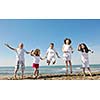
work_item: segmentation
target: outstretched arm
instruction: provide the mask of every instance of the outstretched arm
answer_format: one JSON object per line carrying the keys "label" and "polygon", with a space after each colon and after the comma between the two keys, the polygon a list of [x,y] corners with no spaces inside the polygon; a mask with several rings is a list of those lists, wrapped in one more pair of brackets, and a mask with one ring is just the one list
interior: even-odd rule
{"label": "outstretched arm", "polygon": [[41,60],[45,60],[45,58],[40,57]]}
{"label": "outstretched arm", "polygon": [[56,53],[57,57],[60,58],[61,58],[57,52]]}
{"label": "outstretched arm", "polygon": [[89,49],[90,52],[93,53],[95,52]]}
{"label": "outstretched arm", "polygon": [[12,50],[16,50],[16,48],[14,48],[9,45],[5,43],[4,45],[10,49]]}
{"label": "outstretched arm", "polygon": [[44,59],[46,59],[48,55],[48,51],[44,57]]}

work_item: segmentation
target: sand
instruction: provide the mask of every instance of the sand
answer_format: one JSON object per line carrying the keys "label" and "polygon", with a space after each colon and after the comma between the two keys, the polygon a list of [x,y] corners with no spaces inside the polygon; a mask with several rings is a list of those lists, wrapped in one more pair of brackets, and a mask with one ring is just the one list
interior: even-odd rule
{"label": "sand", "polygon": [[86,76],[82,76],[84,75],[82,73],[74,74],[67,74],[69,75],[61,74],[46,74],[40,75],[40,77],[36,79],[33,78],[32,75],[26,75],[25,74],[24,79],[21,79],[20,75],[19,77],[18,75],[17,79],[13,79],[15,78],[12,76],[0,76],[0,80],[100,80],[100,72],[95,72],[91,74],[93,75],[91,76],[90,77],[88,73],[87,72]]}

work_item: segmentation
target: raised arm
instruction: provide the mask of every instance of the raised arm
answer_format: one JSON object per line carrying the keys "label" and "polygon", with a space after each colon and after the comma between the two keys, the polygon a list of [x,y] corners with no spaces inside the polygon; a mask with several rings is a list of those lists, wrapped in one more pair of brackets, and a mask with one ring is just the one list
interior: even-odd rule
{"label": "raised arm", "polygon": [[16,48],[14,48],[9,45],[5,43],[4,45],[10,49],[13,50],[17,51],[16,50]]}

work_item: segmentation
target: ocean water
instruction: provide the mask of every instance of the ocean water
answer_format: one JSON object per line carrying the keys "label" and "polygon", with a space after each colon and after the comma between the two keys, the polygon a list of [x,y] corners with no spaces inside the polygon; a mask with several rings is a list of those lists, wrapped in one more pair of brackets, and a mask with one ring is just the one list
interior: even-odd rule
{"label": "ocean water", "polygon": [[[40,72],[40,74],[62,74],[66,72],[66,70],[65,66],[40,66],[39,70]],[[14,67],[15,66],[5,67],[1,66],[0,69],[0,76],[8,76],[13,75]],[[32,75],[33,73],[33,68],[30,66],[26,66],[25,69],[25,75]],[[81,65],[73,65],[73,73],[78,73],[82,71]],[[94,72],[97,71],[95,72],[99,72],[100,70],[100,64],[96,65],[90,65],[91,70]],[[19,68],[18,75],[22,74],[21,73],[21,70]]]}

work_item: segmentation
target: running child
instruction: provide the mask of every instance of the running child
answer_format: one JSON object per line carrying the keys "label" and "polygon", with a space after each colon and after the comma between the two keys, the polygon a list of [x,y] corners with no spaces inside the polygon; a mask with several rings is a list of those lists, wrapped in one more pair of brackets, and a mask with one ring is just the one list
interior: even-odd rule
{"label": "running child", "polygon": [[44,60],[44,59],[40,57],[40,50],[38,49],[34,50],[32,50],[30,54],[31,54],[32,57],[33,55],[33,63],[32,67],[34,68],[33,78],[38,78],[39,76],[39,66],[40,60]]}
{"label": "running child", "polygon": [[71,56],[72,52],[73,54],[73,49],[71,45],[71,40],[67,38],[64,40],[64,44],[62,48],[63,56],[64,61],[66,65],[66,74],[68,74],[68,63],[70,66],[70,73],[72,73],[72,69]]}
{"label": "running child", "polygon": [[19,43],[18,48],[14,48],[7,44],[5,44],[5,46],[16,52],[16,64],[14,72],[14,76],[16,80],[18,78],[16,76],[19,69],[19,66],[21,66],[22,74],[22,80],[24,76],[25,64],[25,62],[24,53],[29,54],[29,52],[27,52],[24,48],[23,50],[24,44],[23,43]]}
{"label": "running child", "polygon": [[89,52],[93,53],[94,52],[89,49],[88,48],[86,45],[87,44],[82,43],[80,45],[79,43],[78,50],[79,51],[81,52],[81,57],[82,65],[84,76],[86,75],[85,70],[87,68],[89,72],[90,76],[92,76],[91,70],[89,64],[89,59],[88,54]]}
{"label": "running child", "polygon": [[59,59],[60,57],[54,48],[54,43],[50,43],[50,46],[47,50],[45,59],[46,57],[47,59],[47,64],[50,65],[51,61],[54,65],[56,62],[56,55]]}

